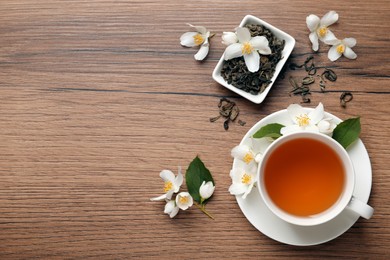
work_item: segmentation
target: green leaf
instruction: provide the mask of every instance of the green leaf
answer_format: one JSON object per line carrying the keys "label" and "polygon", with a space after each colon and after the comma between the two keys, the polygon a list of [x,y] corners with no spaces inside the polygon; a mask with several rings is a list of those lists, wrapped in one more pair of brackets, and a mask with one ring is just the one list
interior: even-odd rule
{"label": "green leaf", "polygon": [[[200,199],[199,189],[203,181],[208,182],[208,181],[212,181],[213,185],[216,186],[215,185],[214,181],[210,172],[205,166],[198,156],[196,156],[190,164],[186,172],[185,178],[188,191],[195,201],[201,204],[201,197]],[[204,202],[202,204],[205,204],[205,200]]]}
{"label": "green leaf", "polygon": [[360,118],[361,117],[356,117],[358,118],[351,118],[344,121],[337,125],[333,132],[332,138],[334,139],[342,145],[345,149],[356,140],[359,138],[359,135],[361,131]]}
{"label": "green leaf", "polygon": [[274,139],[276,139],[280,137],[281,135],[280,131],[283,126],[284,128],[284,125],[276,123],[270,123],[272,124],[268,124],[259,129],[253,136],[253,138],[257,138],[270,137]]}

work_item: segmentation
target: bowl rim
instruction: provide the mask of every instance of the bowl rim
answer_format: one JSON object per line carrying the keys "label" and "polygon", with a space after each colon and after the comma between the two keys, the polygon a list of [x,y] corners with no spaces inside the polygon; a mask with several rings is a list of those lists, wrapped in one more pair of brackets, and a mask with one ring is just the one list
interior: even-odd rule
{"label": "bowl rim", "polygon": [[232,85],[227,83],[223,78],[220,73],[224,60],[225,50],[213,71],[212,76],[215,81],[239,95],[257,104],[262,103],[265,98],[279,75],[284,65],[291,54],[296,42],[292,36],[285,32],[270,24],[259,18],[252,15],[246,15],[242,20],[238,27],[242,27],[250,21],[253,23],[263,25],[273,32],[278,38],[285,40],[285,45],[283,51],[282,50],[283,57],[277,64],[273,77],[271,78],[271,82],[262,93],[255,95],[251,94],[240,89]]}

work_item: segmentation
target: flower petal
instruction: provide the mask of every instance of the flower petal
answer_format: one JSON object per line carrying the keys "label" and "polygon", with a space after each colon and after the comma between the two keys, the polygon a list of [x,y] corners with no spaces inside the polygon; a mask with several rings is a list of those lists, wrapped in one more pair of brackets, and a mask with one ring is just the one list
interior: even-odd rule
{"label": "flower petal", "polygon": [[182,174],[181,171],[181,167],[177,167],[179,168],[178,170],[178,174],[174,181],[173,182],[173,183],[175,187],[174,191],[175,193],[179,191],[180,187],[183,183],[184,179]]}
{"label": "flower petal", "polygon": [[260,138],[255,138],[251,137],[252,144],[252,148],[255,154],[256,153],[264,153],[265,151],[272,142],[274,140],[271,138],[266,137]]}
{"label": "flower petal", "polygon": [[172,218],[174,217],[178,214],[179,210],[179,207],[175,207],[171,212],[169,215],[171,219]]}
{"label": "flower petal", "polygon": [[177,214],[179,211],[179,207],[176,206],[175,201],[171,200],[173,201],[168,201],[164,208],[164,212],[165,214],[169,214],[170,218],[172,218],[177,215]]}
{"label": "flower petal", "polygon": [[350,47],[346,46],[343,55],[349,59],[356,59],[357,57],[357,55]]}
{"label": "flower petal", "polygon": [[356,44],[357,42],[355,38],[344,38],[343,41],[345,45],[351,48],[353,48]]}
{"label": "flower petal", "polygon": [[175,191],[176,190],[173,189],[169,190],[166,194],[166,198],[170,200],[172,197]]}
{"label": "flower petal", "polygon": [[319,104],[313,111],[309,112],[308,116],[310,119],[310,125],[312,125],[316,124],[322,120],[324,116],[324,107],[322,103],[320,102]]}
{"label": "flower petal", "polygon": [[297,124],[297,117],[307,113],[303,110],[303,107],[297,104],[292,104],[288,106],[287,109],[288,114],[294,123]]}
{"label": "flower petal", "polygon": [[337,49],[338,45],[334,45],[329,49],[328,54],[328,56],[329,60],[334,61],[335,61],[340,57],[341,57],[342,54],[337,51]]}
{"label": "flower petal", "polygon": [[337,124],[333,123],[331,118],[326,118],[322,120],[317,124],[317,125],[320,132],[324,134],[330,135],[333,131],[335,129],[336,125]]}
{"label": "flower petal", "polygon": [[306,22],[307,26],[310,31],[311,32],[315,32],[316,30],[319,26],[320,22],[320,18],[317,16],[313,14],[310,15],[306,17]]}
{"label": "flower petal", "polygon": [[320,23],[321,26],[325,26],[327,27],[333,24],[338,21],[339,15],[334,11],[330,11],[327,13],[321,18]]}
{"label": "flower petal", "polygon": [[244,54],[244,57],[245,63],[247,67],[250,72],[256,72],[259,70],[260,62],[260,56],[257,51],[253,51],[249,54]]}
{"label": "flower petal", "polygon": [[247,186],[243,184],[239,183],[233,183],[229,188],[229,190],[230,194],[235,195],[239,195],[245,193],[246,189],[247,191]]}
{"label": "flower petal", "polygon": [[175,201],[171,200],[172,201],[168,201],[165,206],[164,208],[164,212],[165,214],[169,214],[175,207]]}
{"label": "flower petal", "polygon": [[195,26],[191,24],[187,23],[187,25],[189,25],[191,27],[196,29],[197,31],[198,32],[202,34],[206,34],[207,33],[207,29],[205,27],[201,26]]}
{"label": "flower petal", "polygon": [[318,36],[316,32],[313,32],[309,34],[309,38],[312,44],[312,48],[314,51],[318,51],[319,47]]}
{"label": "flower petal", "polygon": [[321,41],[325,43],[330,42],[337,40],[336,36],[329,30],[328,30],[326,34],[323,38],[320,38]]}
{"label": "flower petal", "polygon": [[158,197],[152,198],[149,200],[154,201],[160,201],[166,199],[166,195],[168,194],[164,194]]}
{"label": "flower petal", "polygon": [[241,179],[244,172],[244,170],[240,168],[233,168],[232,170],[231,168],[230,175],[231,178],[233,183],[241,183]]}
{"label": "flower petal", "polygon": [[269,43],[266,37],[262,36],[256,36],[250,40],[250,44],[262,54],[267,55],[271,54],[272,52],[269,46]]}
{"label": "flower petal", "polygon": [[242,45],[239,43],[235,43],[230,45],[226,48],[224,55],[224,59],[227,60],[228,60],[239,57],[243,55],[242,52]]}
{"label": "flower petal", "polygon": [[298,132],[303,130],[300,126],[295,124],[296,125],[291,125],[283,127],[282,127],[280,131],[282,135],[287,135],[293,133]]}
{"label": "flower petal", "polygon": [[260,152],[259,154],[257,154],[255,158],[255,162],[259,163],[257,164],[261,163],[262,159],[263,161],[263,156]]}
{"label": "flower petal", "polygon": [[188,47],[192,47],[197,46],[194,40],[194,36],[198,34],[197,32],[187,32],[182,35],[181,34],[180,40],[180,44],[183,46]]}
{"label": "flower petal", "polygon": [[305,129],[305,131],[318,133],[319,132],[319,128],[315,125],[310,125],[306,127],[305,127],[304,131]]}
{"label": "flower petal", "polygon": [[239,27],[235,29],[237,30],[236,31],[237,37],[240,43],[249,42],[251,39],[251,35],[249,29],[245,27]]}
{"label": "flower petal", "polygon": [[238,41],[238,39],[236,33],[232,32],[223,32],[222,39],[222,43],[227,46],[231,44],[239,42]]}
{"label": "flower petal", "polygon": [[322,132],[328,131],[328,130],[330,126],[330,122],[326,120],[322,120],[318,123],[318,127],[321,133]]}
{"label": "flower petal", "polygon": [[209,46],[208,42],[203,44],[202,44],[199,50],[194,56],[195,60],[199,60],[200,61],[204,59],[207,55],[209,51]]}
{"label": "flower petal", "polygon": [[234,159],[235,158],[242,160],[247,153],[252,151],[251,150],[250,147],[246,145],[236,145],[231,151],[231,155]]}
{"label": "flower petal", "polygon": [[243,199],[246,199],[247,196],[251,191],[254,185],[254,183],[251,183],[247,188],[243,195],[242,196]]}
{"label": "flower petal", "polygon": [[165,181],[169,181],[173,183],[175,179],[175,176],[173,172],[169,170],[164,170],[160,172],[160,177]]}
{"label": "flower petal", "polygon": [[330,39],[323,40],[325,44],[332,45],[337,45],[341,43],[341,41],[339,39],[335,38],[328,38]]}

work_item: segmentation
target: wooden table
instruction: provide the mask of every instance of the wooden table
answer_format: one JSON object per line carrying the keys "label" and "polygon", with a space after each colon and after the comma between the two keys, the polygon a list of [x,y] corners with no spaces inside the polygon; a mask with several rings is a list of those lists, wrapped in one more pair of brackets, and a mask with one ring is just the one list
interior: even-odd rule
{"label": "wooden table", "polygon": [[[389,30],[390,5],[388,1],[281,1],[140,1],[81,0],[77,1],[19,1],[1,0],[0,8],[0,259],[83,259],[87,258],[104,259],[154,258],[159,259],[256,258],[295,259],[329,257],[384,259],[390,257],[389,195],[390,191],[389,150],[390,127],[389,114]],[[307,247],[296,247],[277,242],[262,234],[248,222],[228,188],[231,183],[229,172],[232,166],[230,151],[254,124],[269,114],[301,101],[299,97],[289,95],[288,70],[284,79],[278,79],[264,102],[259,105],[251,103],[213,81],[211,74],[224,49],[220,39],[222,31],[233,31],[246,14],[252,14],[291,34],[297,42],[289,62],[302,63],[308,55],[313,54],[316,65],[333,69],[338,75],[337,81],[328,85],[324,94],[314,85],[310,103],[303,106],[314,107],[321,101],[327,111],[343,119],[361,115],[362,132],[361,137],[371,158],[373,182],[370,204],[376,209],[371,220],[359,219],[352,228],[338,238],[324,244]],[[195,207],[180,213],[173,220],[163,213],[164,202],[150,202],[149,198],[160,195],[163,186],[158,173],[164,169],[176,170],[179,165],[185,169],[197,154],[213,174],[217,186],[214,196],[207,206],[216,219],[210,220]],[[331,27],[336,36],[357,38],[358,44],[354,49],[358,56],[357,60],[342,58],[335,62],[327,60],[328,47],[322,44],[318,53],[312,53],[304,18],[311,13],[321,16],[333,8],[340,14],[339,22]],[[180,47],[179,36],[190,29],[186,23],[205,26],[217,35],[211,39],[211,49],[206,61],[196,62],[193,57],[197,49]],[[238,105],[241,111],[239,118],[247,123],[244,127],[234,122],[228,131],[223,130],[222,120],[210,124],[209,118],[218,115],[218,102],[221,97],[227,97]],[[343,109],[338,102],[342,91],[352,91],[354,99]]]}

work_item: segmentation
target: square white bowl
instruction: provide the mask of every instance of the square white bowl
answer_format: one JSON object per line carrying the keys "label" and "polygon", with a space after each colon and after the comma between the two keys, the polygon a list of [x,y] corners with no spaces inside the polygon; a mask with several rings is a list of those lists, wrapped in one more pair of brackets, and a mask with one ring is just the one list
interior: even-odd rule
{"label": "square white bowl", "polygon": [[290,55],[295,45],[295,40],[293,37],[268,23],[254,16],[250,15],[246,15],[240,23],[239,27],[242,27],[248,24],[262,25],[269,29],[278,39],[285,41],[285,45],[282,54],[282,59],[277,63],[274,74],[269,84],[262,93],[255,95],[251,94],[240,89],[232,85],[227,83],[221,75],[221,71],[224,61],[224,54],[223,54],[215,68],[212,75],[213,79],[219,83],[232,91],[253,102],[259,104],[264,100],[270,90],[283,67],[285,63]]}

